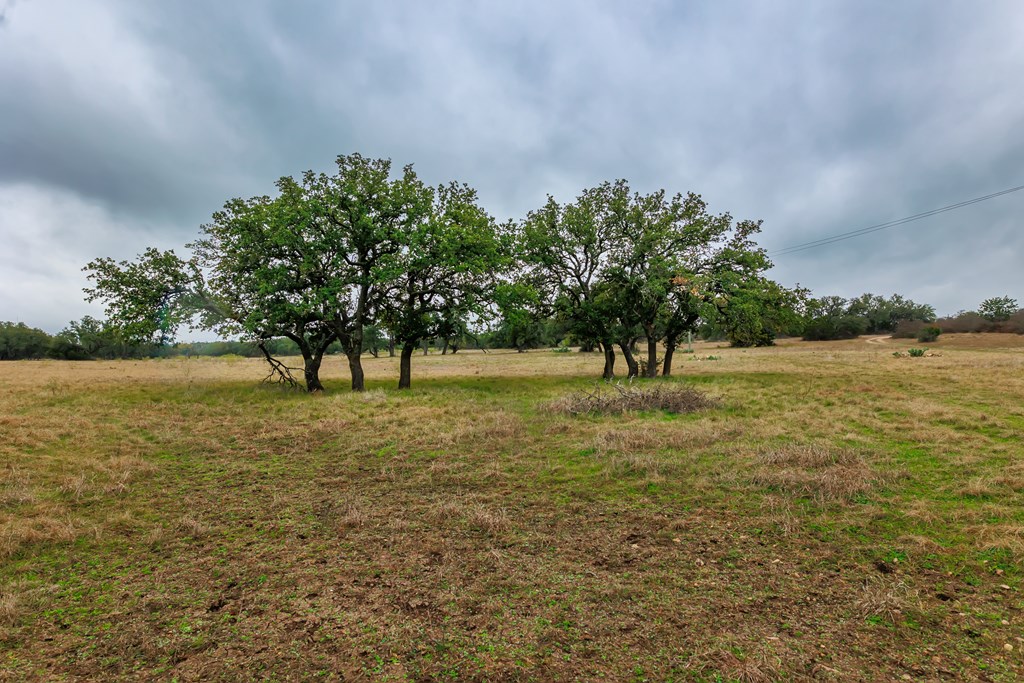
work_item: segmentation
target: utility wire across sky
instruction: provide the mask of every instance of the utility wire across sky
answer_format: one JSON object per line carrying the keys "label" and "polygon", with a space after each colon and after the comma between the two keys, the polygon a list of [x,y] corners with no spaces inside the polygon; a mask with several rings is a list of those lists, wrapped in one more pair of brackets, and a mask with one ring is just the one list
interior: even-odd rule
{"label": "utility wire across sky", "polygon": [[979,197],[966,200],[950,205],[887,222],[881,223],[856,230],[772,251],[768,255],[772,257],[790,254],[838,242],[911,222],[981,202],[1024,189],[1024,184]]}

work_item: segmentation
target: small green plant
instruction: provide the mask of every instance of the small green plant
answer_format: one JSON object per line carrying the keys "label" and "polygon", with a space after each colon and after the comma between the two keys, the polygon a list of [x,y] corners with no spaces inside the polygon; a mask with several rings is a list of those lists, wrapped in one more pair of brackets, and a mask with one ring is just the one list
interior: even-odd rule
{"label": "small green plant", "polygon": [[892,355],[897,358],[901,358],[905,356],[906,354],[900,351],[894,351]]}
{"label": "small green plant", "polygon": [[936,341],[941,333],[941,329],[936,326],[926,326],[920,330],[917,336],[917,341],[925,343],[931,343]]}
{"label": "small green plant", "polygon": [[561,345],[553,349],[553,353],[568,353],[572,351],[569,346]]}
{"label": "small green plant", "polygon": [[912,348],[907,351],[909,356],[914,357],[923,357],[928,349],[916,348]]}

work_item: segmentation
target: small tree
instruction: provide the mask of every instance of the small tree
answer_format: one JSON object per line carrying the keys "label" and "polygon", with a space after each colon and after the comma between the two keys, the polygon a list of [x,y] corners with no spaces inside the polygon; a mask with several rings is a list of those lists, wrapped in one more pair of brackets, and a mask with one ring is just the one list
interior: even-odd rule
{"label": "small tree", "polygon": [[1018,305],[1016,300],[1008,296],[995,297],[984,300],[979,306],[978,313],[989,322],[1002,322],[1008,320],[1018,309]]}

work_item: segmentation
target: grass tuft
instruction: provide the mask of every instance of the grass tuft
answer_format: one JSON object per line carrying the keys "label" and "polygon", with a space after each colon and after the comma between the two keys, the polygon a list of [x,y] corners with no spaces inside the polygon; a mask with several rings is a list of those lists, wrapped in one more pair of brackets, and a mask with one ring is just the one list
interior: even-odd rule
{"label": "grass tuft", "polygon": [[633,412],[662,411],[674,414],[690,413],[715,407],[718,403],[701,392],[683,385],[666,383],[642,384],[629,384],[616,383],[607,385],[598,385],[592,390],[582,390],[557,400],[551,404],[552,411],[570,415],[616,415]]}

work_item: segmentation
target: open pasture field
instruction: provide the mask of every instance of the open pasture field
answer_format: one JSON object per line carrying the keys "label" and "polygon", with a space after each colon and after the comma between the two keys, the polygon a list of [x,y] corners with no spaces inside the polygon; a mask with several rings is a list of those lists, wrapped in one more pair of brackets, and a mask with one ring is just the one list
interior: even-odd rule
{"label": "open pasture field", "polygon": [[7,680],[780,680],[1016,680],[1024,674],[1024,441],[1024,337],[951,335],[930,346],[936,355],[894,358],[893,351],[921,345],[904,340],[868,339],[745,350],[698,343],[694,354],[677,354],[675,377],[717,399],[717,407],[687,416],[658,413],[574,417],[553,411],[552,402],[594,385],[602,365],[601,355],[495,352],[413,358],[413,390],[396,391],[397,359],[366,359],[369,392],[350,394],[341,357],[325,362],[326,395],[307,395],[261,385],[263,363],[243,359],[94,362],[7,362],[0,368],[0,677]]}

